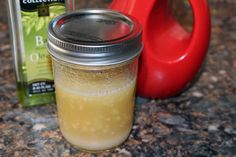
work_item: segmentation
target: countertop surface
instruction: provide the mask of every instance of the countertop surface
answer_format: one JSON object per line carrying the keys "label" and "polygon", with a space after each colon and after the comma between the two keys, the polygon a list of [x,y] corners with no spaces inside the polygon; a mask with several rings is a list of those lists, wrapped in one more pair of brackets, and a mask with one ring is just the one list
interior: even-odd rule
{"label": "countertop surface", "polygon": [[136,105],[134,123],[132,131],[128,139],[121,145],[111,150],[104,151],[98,154],[92,154],[79,151],[64,140],[58,127],[56,112],[56,106],[52,104],[24,109],[19,106],[16,94],[15,76],[12,61],[8,30],[6,9],[2,6],[5,1],[1,1],[0,18],[0,156],[7,157],[16,156],[40,156],[44,157],[51,156],[55,157],[60,156],[66,157],[73,156],[133,156],[152,157],[157,156],[180,157],[184,156],[189,157],[236,157],[236,0],[209,0],[212,16],[212,32],[210,45],[204,66],[198,80],[196,80],[192,86],[178,96],[162,100],[139,100]]}

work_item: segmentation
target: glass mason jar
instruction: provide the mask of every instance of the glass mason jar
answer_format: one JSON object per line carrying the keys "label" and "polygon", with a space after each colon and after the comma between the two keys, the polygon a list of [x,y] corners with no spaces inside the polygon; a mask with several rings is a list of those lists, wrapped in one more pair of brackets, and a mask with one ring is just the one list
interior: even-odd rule
{"label": "glass mason jar", "polygon": [[48,49],[53,61],[54,74],[59,125],[63,136],[72,144],[84,150],[97,151],[111,148],[120,144],[127,138],[132,127],[134,110],[135,89],[138,65],[138,58],[141,52],[143,46],[141,40],[141,27],[137,20],[117,12],[101,9],[93,10],[81,10],[75,13],[60,16],[52,21],[49,25],[48,34]]}

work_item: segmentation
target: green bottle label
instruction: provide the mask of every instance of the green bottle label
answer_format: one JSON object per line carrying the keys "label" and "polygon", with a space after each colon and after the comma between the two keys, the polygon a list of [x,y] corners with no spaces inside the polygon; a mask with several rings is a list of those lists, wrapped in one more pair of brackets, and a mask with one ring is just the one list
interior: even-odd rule
{"label": "green bottle label", "polygon": [[26,79],[25,79],[28,85],[29,94],[38,94],[43,93],[54,92],[54,85],[52,73],[51,63],[51,59],[47,50],[46,46],[47,34],[47,30],[48,24],[51,19],[65,12],[64,0],[20,0],[20,4],[22,28],[23,34],[22,34],[24,42],[22,42],[24,47],[23,52],[22,58],[25,62]]}

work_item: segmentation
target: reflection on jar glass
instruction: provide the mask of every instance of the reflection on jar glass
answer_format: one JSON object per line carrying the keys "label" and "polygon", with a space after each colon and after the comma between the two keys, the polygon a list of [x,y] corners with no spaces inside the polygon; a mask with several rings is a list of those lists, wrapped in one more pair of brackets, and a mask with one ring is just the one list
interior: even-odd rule
{"label": "reflection on jar glass", "polygon": [[59,123],[60,128],[63,135],[70,143],[84,150],[95,151],[107,149],[114,147],[122,143],[128,136],[132,127],[134,110],[134,104],[138,63],[138,58],[141,52],[143,46],[141,40],[141,26],[136,20],[119,13],[109,10],[101,9],[99,10],[80,10],[79,12],[60,16],[50,23],[48,34],[48,48],[53,60],[54,76],[56,91],[57,107]]}

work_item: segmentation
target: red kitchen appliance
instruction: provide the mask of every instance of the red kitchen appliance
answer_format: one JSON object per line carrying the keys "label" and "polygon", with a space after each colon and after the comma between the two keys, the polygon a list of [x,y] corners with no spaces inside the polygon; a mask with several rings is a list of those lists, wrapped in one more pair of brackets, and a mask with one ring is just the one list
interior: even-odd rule
{"label": "red kitchen appliance", "polygon": [[172,14],[168,0],[113,0],[113,1],[109,8],[134,16],[139,20],[143,27],[143,35],[144,49],[140,61],[137,93],[139,96],[151,98],[165,98],[176,95],[184,89],[192,82],[198,72],[205,57],[208,48],[210,36],[210,15],[207,0],[189,0],[192,9],[194,21],[192,32],[187,32],[178,22]]}

